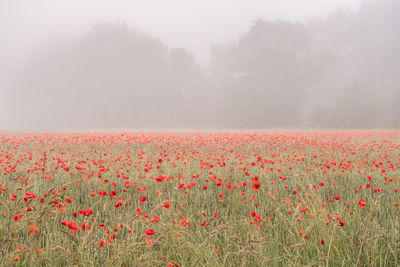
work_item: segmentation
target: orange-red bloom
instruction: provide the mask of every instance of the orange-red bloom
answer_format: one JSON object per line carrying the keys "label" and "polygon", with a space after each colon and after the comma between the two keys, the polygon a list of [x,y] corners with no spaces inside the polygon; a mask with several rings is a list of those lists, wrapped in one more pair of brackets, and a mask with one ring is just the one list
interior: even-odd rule
{"label": "orange-red bloom", "polygon": [[37,235],[39,232],[39,228],[37,226],[33,225],[32,225],[29,230],[30,235]]}
{"label": "orange-red bloom", "polygon": [[147,231],[146,229],[144,233],[148,236],[151,236],[155,234],[153,233],[155,233],[153,229],[147,229]]}
{"label": "orange-red bloom", "polygon": [[260,189],[261,183],[256,181],[256,182],[253,183],[252,189],[256,191],[259,191]]}
{"label": "orange-red bloom", "polygon": [[167,202],[163,202],[162,205],[164,208],[169,209],[171,205],[170,202],[166,201]]}
{"label": "orange-red bloom", "polygon": [[361,199],[360,201],[359,199],[358,206],[362,207],[366,207],[366,201]]}

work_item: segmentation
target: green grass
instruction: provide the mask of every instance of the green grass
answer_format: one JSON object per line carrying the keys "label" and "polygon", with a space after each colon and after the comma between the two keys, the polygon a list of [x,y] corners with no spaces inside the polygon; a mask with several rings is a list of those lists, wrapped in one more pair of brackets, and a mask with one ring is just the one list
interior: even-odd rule
{"label": "green grass", "polygon": [[[285,133],[186,133],[64,134],[20,134],[0,136],[0,164],[3,172],[0,178],[0,249],[2,266],[166,266],[173,262],[180,266],[400,266],[400,208],[394,204],[400,202],[399,183],[399,168],[400,134],[395,132],[289,132]],[[89,224],[92,229],[71,234],[68,226],[60,224],[63,220]],[[73,213],[92,208],[94,215],[73,217]],[[260,191],[252,190],[252,178],[256,176],[261,184]],[[24,201],[25,192],[33,192],[38,199]],[[32,224],[40,228],[37,235],[28,233]],[[147,229],[154,229],[155,235],[147,237],[143,232]],[[154,179],[161,175],[170,176],[160,183]],[[119,208],[113,207],[121,197],[125,203]],[[166,210],[161,204],[168,200],[172,206]],[[366,200],[366,207],[358,207],[359,199]],[[250,213],[254,212],[261,218],[257,223]],[[20,220],[13,221],[16,214],[24,214]],[[116,198],[108,196],[114,189],[117,193]],[[98,191],[107,191],[107,196],[99,196]],[[105,241],[104,248],[99,248],[99,240]],[[18,195],[16,200],[9,199],[12,193]],[[219,178],[222,183],[221,187],[215,186]],[[159,222],[150,222],[155,217],[159,217]],[[143,204],[140,196],[148,196]],[[67,197],[73,199],[72,203],[65,202]],[[237,188],[227,189],[228,183]],[[145,186],[146,192],[137,191]],[[368,182],[367,176],[372,176],[372,181]],[[99,223],[104,223],[104,228],[98,227]],[[76,165],[85,168],[78,171]],[[332,199],[339,194],[340,200]],[[144,211],[138,215],[139,207]],[[29,206],[34,210],[26,211]],[[345,226],[339,226],[341,220]]]}

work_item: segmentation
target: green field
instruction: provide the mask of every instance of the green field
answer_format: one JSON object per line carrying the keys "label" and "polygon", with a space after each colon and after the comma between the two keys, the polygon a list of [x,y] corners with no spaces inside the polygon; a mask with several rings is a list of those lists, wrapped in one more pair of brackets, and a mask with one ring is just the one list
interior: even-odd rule
{"label": "green field", "polygon": [[282,266],[400,266],[400,183],[400,132],[355,131],[351,132],[157,133],[72,133],[0,134],[0,164],[2,173],[0,179],[0,262],[2,266]]}

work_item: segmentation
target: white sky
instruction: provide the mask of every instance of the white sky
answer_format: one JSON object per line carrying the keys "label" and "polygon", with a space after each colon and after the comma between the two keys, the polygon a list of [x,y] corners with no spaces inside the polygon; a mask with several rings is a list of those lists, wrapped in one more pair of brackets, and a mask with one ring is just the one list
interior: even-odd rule
{"label": "white sky", "polygon": [[144,0],[140,1],[136,0],[0,0],[0,59],[5,57],[8,62],[22,57],[31,50],[32,46],[53,34],[61,34],[79,32],[85,30],[94,22],[111,22],[122,21],[133,27],[146,32],[160,39],[169,46],[182,46],[193,52],[200,62],[207,63],[210,45],[231,40],[236,38],[248,29],[252,21],[258,17],[271,20],[280,18],[291,20],[305,21],[309,17],[325,15],[339,7],[355,9],[359,4],[360,0]]}

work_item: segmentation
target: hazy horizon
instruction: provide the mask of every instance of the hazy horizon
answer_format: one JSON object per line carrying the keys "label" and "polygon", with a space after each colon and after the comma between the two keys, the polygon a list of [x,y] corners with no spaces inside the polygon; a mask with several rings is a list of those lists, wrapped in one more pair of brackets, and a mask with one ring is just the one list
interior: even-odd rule
{"label": "hazy horizon", "polygon": [[[94,115],[104,116],[104,128],[156,129],[166,127],[170,129],[212,129],[220,127],[229,129],[274,128],[331,128],[341,127],[342,114],[327,119],[335,123],[320,126],[318,114],[329,114],[346,104],[348,97],[340,97],[351,88],[357,93],[380,90],[389,96],[380,103],[377,97],[366,98],[362,105],[377,103],[376,112],[382,114],[369,123],[361,123],[354,128],[397,128],[397,122],[393,124],[390,111],[379,106],[387,107],[397,96],[399,82],[396,76],[396,58],[390,58],[391,51],[383,53],[397,44],[397,33],[393,14],[385,23],[385,12],[392,12],[390,5],[397,8],[396,1],[375,1],[345,0],[325,1],[311,0],[300,3],[291,0],[271,1],[185,1],[181,0],[163,1],[45,1],[35,2],[22,0],[0,2],[0,87],[1,93],[0,124],[2,129],[43,129],[70,129],[99,128],[100,121],[86,125]],[[117,111],[117,106],[108,107],[107,99],[112,101],[109,90],[113,90],[123,98],[142,97],[143,103],[153,98],[161,110],[168,108],[166,101],[170,95],[170,107],[185,103],[185,108],[174,110],[161,124],[153,119],[159,118],[155,109],[149,117],[155,124],[143,121],[136,124],[128,122],[129,115],[148,114],[139,108]],[[279,45],[269,48],[272,54],[265,54],[261,49],[255,58],[271,59],[270,67],[260,61],[245,70],[246,60],[241,54],[250,53],[245,42],[253,42],[254,48],[273,42],[285,42],[293,33],[301,43],[295,43],[281,51]],[[68,116],[65,128],[51,116],[41,124],[31,122],[57,108],[70,107],[63,99],[74,102],[71,108],[92,114],[75,125],[75,112],[60,111],[53,116]],[[241,97],[241,90],[248,90],[254,97],[254,106],[261,108],[249,111],[251,123],[239,123],[233,118],[224,125],[221,120],[250,110],[251,101],[232,109]],[[268,95],[268,90],[277,99],[286,97],[299,100],[299,106],[283,115],[278,107],[292,109],[293,103],[275,106],[280,100],[258,100],[263,94]],[[137,50],[135,55],[120,56],[134,40],[142,40],[154,50]],[[366,69],[360,57],[382,63],[377,78],[370,78],[375,69]],[[100,68],[95,61],[103,62],[105,50],[116,68]],[[377,38],[371,45],[366,39],[372,28],[388,37]],[[182,109],[193,108],[193,113],[176,120],[176,114],[182,115]],[[262,118],[267,114],[277,117],[283,116],[282,123]],[[74,90],[83,94],[82,102],[75,103]],[[87,102],[92,91],[105,96],[93,98],[94,103]],[[127,70],[139,71],[142,79],[131,77]],[[78,74],[77,66],[87,66],[87,75]],[[33,116],[27,119],[32,125],[25,124],[21,118],[23,113]],[[109,42],[108,47],[94,48],[104,41]],[[195,106],[202,101],[207,110],[203,115],[201,105]],[[294,66],[287,63],[303,56]],[[280,39],[262,40],[263,30],[267,37]],[[45,100],[52,103],[47,108],[40,102]],[[344,129],[354,124],[350,120],[343,125]],[[120,122],[113,125],[114,117],[122,118]],[[38,110],[30,101],[38,101]],[[107,73],[108,78],[100,77],[100,73]],[[368,4],[375,5],[380,8],[368,8]],[[369,18],[376,20],[368,26]],[[272,74],[270,81],[262,80]],[[134,66],[135,56],[140,63]],[[22,114],[15,117],[15,109]],[[272,65],[275,70],[267,74]],[[163,83],[166,89],[160,94]],[[103,38],[118,38],[109,41]],[[130,101],[122,102],[125,107]],[[263,105],[271,106],[268,111]],[[274,30],[280,33],[274,37]],[[259,19],[259,27],[254,24]],[[61,103],[53,103],[56,98]],[[228,91],[227,86],[235,89]],[[282,77],[276,77],[275,71]]]}

